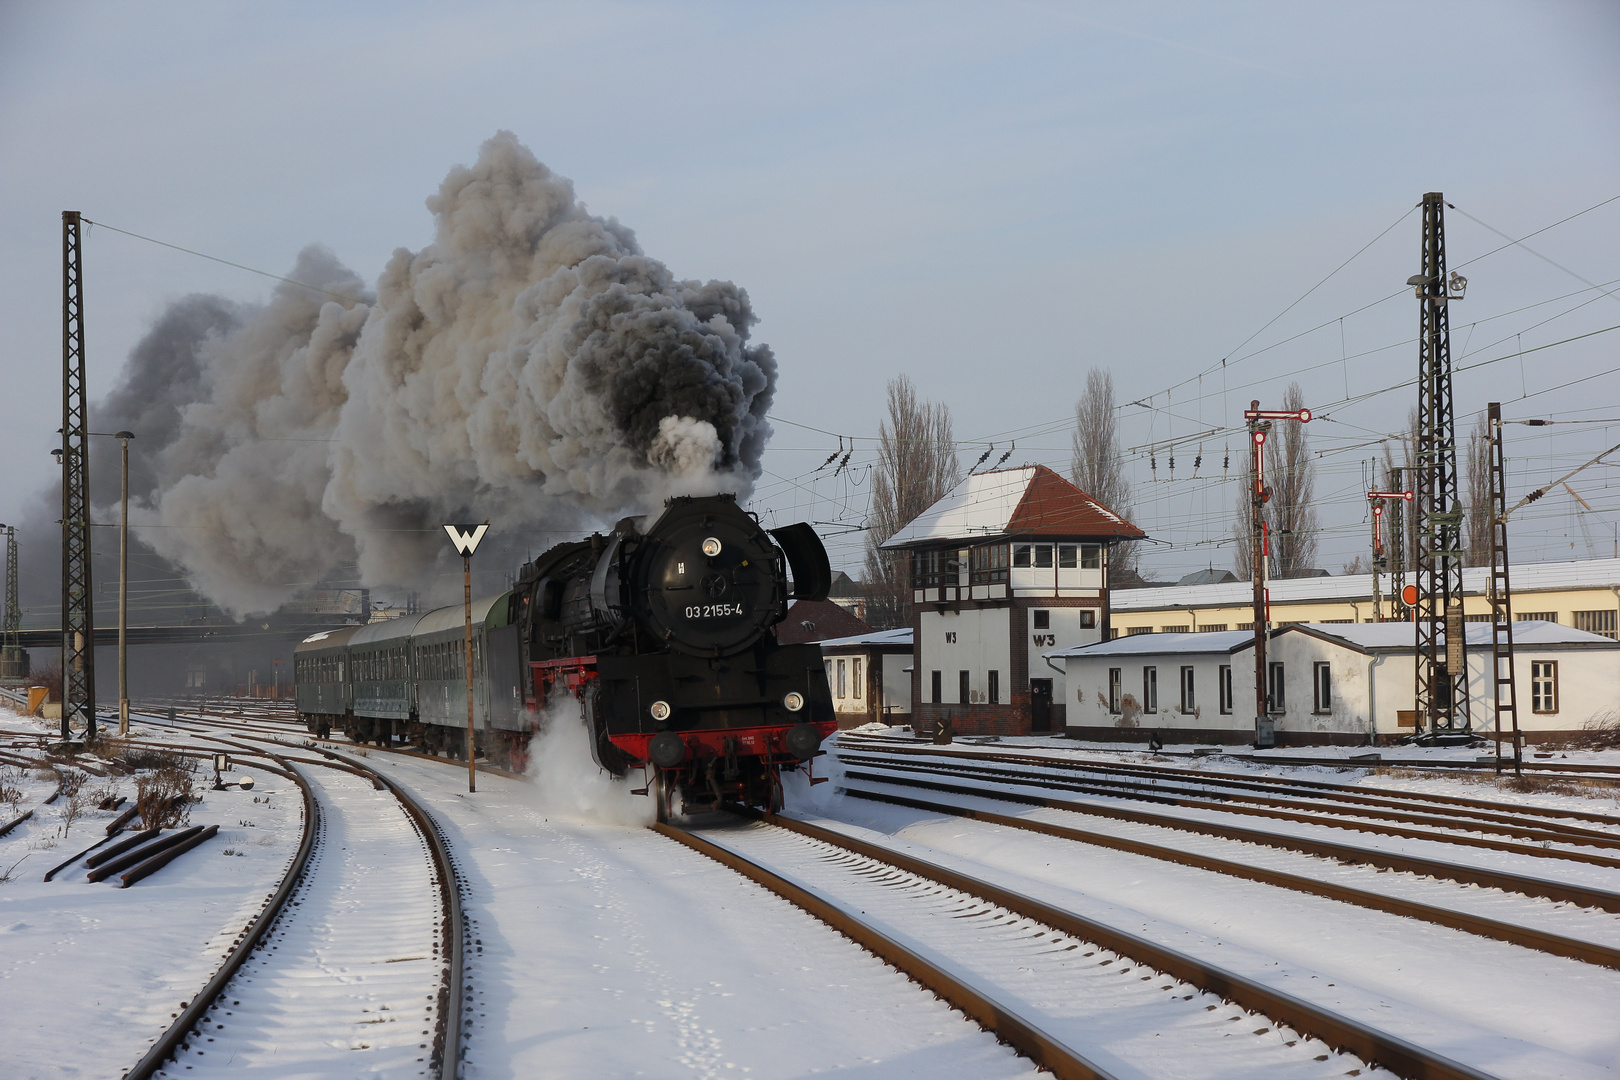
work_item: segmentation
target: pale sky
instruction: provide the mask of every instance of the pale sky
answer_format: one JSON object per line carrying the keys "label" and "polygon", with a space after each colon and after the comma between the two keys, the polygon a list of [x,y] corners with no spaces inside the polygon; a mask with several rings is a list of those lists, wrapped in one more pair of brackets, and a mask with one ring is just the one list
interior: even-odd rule
{"label": "pale sky", "polygon": [[[747,289],[781,367],[775,436],[754,505],[778,521],[820,521],[837,565],[858,569],[863,515],[885,381],[902,372],[951,409],[966,468],[993,442],[993,457],[1068,469],[1071,407],[1090,366],[1110,367],[1122,402],[1122,437],[1134,448],[1135,521],[1166,544],[1144,562],[1159,578],[1230,563],[1236,480],[1218,481],[1227,447],[1237,476],[1244,440],[1223,430],[1203,438],[1199,479],[1189,478],[1198,443],[1179,447],[1171,483],[1165,440],[1233,425],[1251,396],[1273,404],[1292,378],[1327,417],[1309,429],[1320,451],[1321,565],[1335,570],[1367,547],[1363,467],[1416,400],[1411,388],[1347,402],[1416,375],[1416,302],[1400,288],[1419,263],[1418,201],[1430,189],[1447,195],[1449,256],[1471,282],[1452,314],[1457,365],[1509,357],[1457,376],[1457,409],[1466,422],[1492,398],[1513,418],[1604,419],[1614,423],[1508,429],[1519,492],[1620,438],[1620,329],[1517,356],[1519,352],[1619,325],[1620,224],[1620,193],[1620,6],[1611,3],[1241,4],[98,4],[10,2],[0,5],[0,309],[6,394],[0,516],[10,521],[50,479],[60,417],[60,210],[279,274],[314,240],[372,281],[394,248],[425,245],[432,225],[422,201],[496,129],[510,129],[599,212],[634,228],[644,249],[683,277],[731,279]],[[129,349],[167,303],[195,290],[263,300],[270,281],[98,229],[84,245],[91,395],[109,389]],[[1601,466],[1571,483],[1593,510],[1557,493],[1515,523],[1516,561],[1609,554],[1619,540],[1620,490]],[[848,470],[814,472],[839,443],[828,433],[856,437]],[[1496,247],[1585,210],[1584,215],[1485,258]]]}

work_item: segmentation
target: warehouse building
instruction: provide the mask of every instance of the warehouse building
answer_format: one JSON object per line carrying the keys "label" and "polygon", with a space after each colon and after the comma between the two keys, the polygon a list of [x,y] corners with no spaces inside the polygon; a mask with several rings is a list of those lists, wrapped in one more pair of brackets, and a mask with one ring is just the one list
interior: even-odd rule
{"label": "warehouse building", "polygon": [[[1252,632],[1230,631],[1133,634],[1088,646],[1048,651],[1046,658],[1064,667],[1071,693],[1066,733],[1082,739],[1145,741],[1155,732],[1164,742],[1249,743],[1254,737],[1256,698]],[[1267,697],[1278,746],[1331,744],[1364,745],[1395,741],[1413,734],[1415,629],[1409,622],[1375,624],[1293,624],[1270,632],[1268,648]],[[1620,705],[1620,640],[1539,620],[1514,623],[1516,700],[1520,728],[1529,742],[1574,735],[1591,722],[1613,716]],[[1489,739],[1494,725],[1490,625],[1475,623],[1465,627],[1472,729]]]}

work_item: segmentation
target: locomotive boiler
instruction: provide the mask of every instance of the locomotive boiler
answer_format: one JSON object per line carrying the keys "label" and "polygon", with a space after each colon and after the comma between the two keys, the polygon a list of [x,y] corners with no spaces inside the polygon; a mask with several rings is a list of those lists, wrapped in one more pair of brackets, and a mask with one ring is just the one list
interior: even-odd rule
{"label": "locomotive boiler", "polygon": [[[638,791],[657,797],[660,818],[668,818],[677,791],[686,807],[714,806],[728,800],[774,808],[781,805],[781,769],[808,767],[836,723],[819,645],[778,643],[771,629],[784,618],[790,599],[825,599],[831,570],[821,541],[807,523],[767,530],[728,495],[672,498],[650,526],[625,518],[610,532],[554,547],[524,566],[512,591],[476,603],[474,671],[478,753],[521,768],[541,711],[565,692],[577,700],[597,765],[619,776],[639,769],[646,780]],[[432,751],[459,756],[465,752],[466,698],[460,606],[382,625],[318,635],[300,644],[295,662],[300,712],[317,735],[337,725],[360,740],[405,738]]]}

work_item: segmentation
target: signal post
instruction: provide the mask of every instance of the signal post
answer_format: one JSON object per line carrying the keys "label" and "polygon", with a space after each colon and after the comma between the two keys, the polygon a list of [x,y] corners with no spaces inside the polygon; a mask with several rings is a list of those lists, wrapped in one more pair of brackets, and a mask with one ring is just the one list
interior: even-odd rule
{"label": "signal post", "polygon": [[1291,420],[1307,424],[1313,416],[1306,407],[1295,411],[1261,410],[1257,399],[1244,414],[1249,434],[1252,454],[1253,486],[1251,492],[1251,562],[1253,593],[1256,710],[1255,731],[1255,747],[1261,750],[1275,746],[1274,723],[1269,714],[1266,646],[1269,617],[1269,598],[1266,584],[1269,553],[1269,532],[1263,509],[1273,493],[1264,476],[1264,447],[1275,420]]}
{"label": "signal post", "polygon": [[466,747],[469,793],[476,792],[476,738],[474,708],[474,678],[471,609],[470,559],[489,528],[487,519],[483,524],[474,526],[449,524],[443,526],[464,562],[465,664],[467,695],[467,734]]}

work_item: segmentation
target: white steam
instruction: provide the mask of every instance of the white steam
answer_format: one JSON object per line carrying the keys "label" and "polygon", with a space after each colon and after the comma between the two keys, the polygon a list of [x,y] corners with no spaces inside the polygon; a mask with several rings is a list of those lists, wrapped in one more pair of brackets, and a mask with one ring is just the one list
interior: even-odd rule
{"label": "white steam", "polygon": [[[474,166],[454,168],[428,204],[437,225],[434,242],[419,252],[398,249],[380,276],[375,298],[323,248],[305,251],[291,277],[326,291],[280,285],[270,303],[199,349],[203,371],[181,409],[178,429],[157,439],[157,488],[133,515],[143,539],[182,568],[195,587],[234,615],[271,610],[340,564],[358,561],[363,583],[421,586],[448,550],[438,526],[444,521],[491,519],[494,534],[536,551],[604,520],[650,511],[671,494],[747,493],[758,474],[777,368],[768,346],[748,344],[754,318],[745,292],[730,283],[680,281],[661,263],[642,254],[630,229],[586,213],[567,180],[552,173],[506,132],[486,142]],[[124,390],[153,381],[126,370]]]}
{"label": "white steam", "polygon": [[581,705],[571,694],[561,691],[554,694],[541,716],[540,725],[530,744],[530,764],[526,774],[535,782],[524,793],[528,802],[549,817],[614,825],[649,826],[656,820],[656,803],[654,797],[634,795],[628,778],[616,778],[596,765],[591,752],[589,734],[581,714]]}

